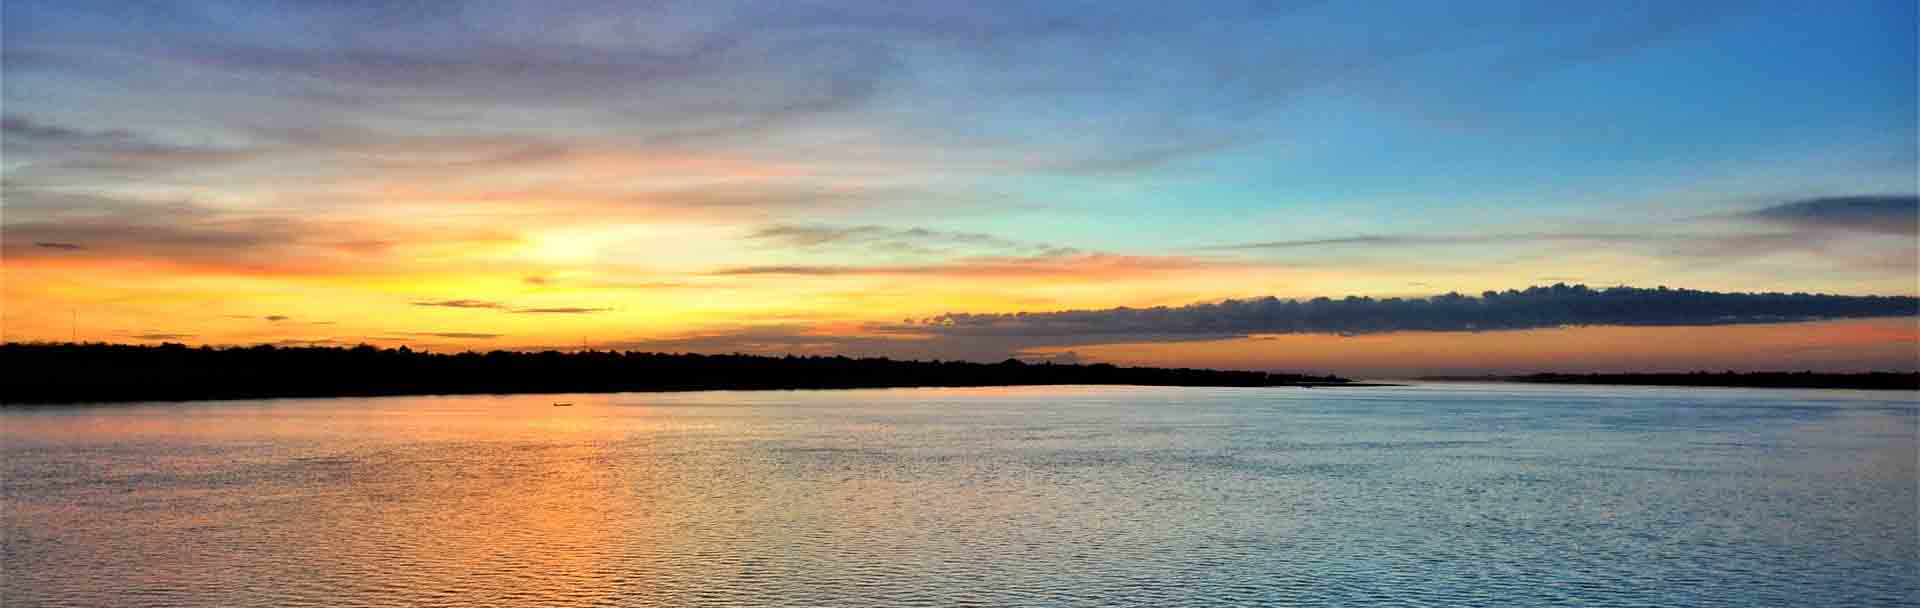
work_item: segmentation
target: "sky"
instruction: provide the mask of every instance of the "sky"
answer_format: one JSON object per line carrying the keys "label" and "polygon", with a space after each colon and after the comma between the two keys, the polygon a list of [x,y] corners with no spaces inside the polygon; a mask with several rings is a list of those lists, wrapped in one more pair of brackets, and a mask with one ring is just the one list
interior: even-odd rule
{"label": "sky", "polygon": [[[1920,334],[1910,301],[1835,316],[1752,309],[1576,318],[1552,324],[1431,324],[1416,314],[1359,328],[1292,321],[1213,323],[1222,303],[1317,298],[1416,299],[1553,285],[1917,296],[1916,10],[1913,2],[828,2],[7,1],[3,10],[0,236],[5,340],[410,346],[437,351],[574,348],[1074,361],[1388,375],[1652,369],[1912,369],[1920,365]],[[1025,323],[1063,310],[1128,321],[1035,331]],[[1176,310],[1163,325],[1141,325],[1133,310]],[[953,319],[990,320],[990,336]]]}

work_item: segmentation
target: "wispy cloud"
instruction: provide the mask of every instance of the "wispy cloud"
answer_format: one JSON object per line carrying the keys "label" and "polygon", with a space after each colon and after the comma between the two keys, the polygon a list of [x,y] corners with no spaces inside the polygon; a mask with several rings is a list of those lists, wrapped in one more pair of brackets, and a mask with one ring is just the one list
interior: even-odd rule
{"label": "wispy cloud", "polygon": [[1644,233],[1603,232],[1589,233],[1520,232],[1464,235],[1432,235],[1412,234],[1390,235],[1361,235],[1327,238],[1269,241],[1213,246],[1206,249],[1219,250],[1277,250],[1346,247],[1429,246],[1478,245],[1526,243],[1600,243],[1643,242],[1658,238]]}
{"label": "wispy cloud", "polygon": [[1909,195],[1862,195],[1815,198],[1784,203],[1738,214],[1734,217],[1759,221],[1797,230],[1844,231],[1909,236],[1920,234],[1920,196]]}
{"label": "wispy cloud", "polygon": [[1639,231],[1588,229],[1553,231],[1508,231],[1492,230],[1454,234],[1369,234],[1324,238],[1265,241],[1211,246],[1202,250],[1302,254],[1346,250],[1426,256],[1435,248],[1533,247],[1574,247],[1640,251],[1649,255],[1682,260],[1755,258],[1788,253],[1827,256],[1842,260],[1875,257],[1875,251],[1903,243],[1858,238],[1864,236],[1905,236],[1909,251],[1916,243],[1910,239],[1920,231],[1920,198],[1913,195],[1864,195],[1825,197],[1792,201],[1740,212],[1702,216]]}
{"label": "wispy cloud", "polygon": [[472,299],[450,299],[448,300],[414,301],[410,304],[414,306],[462,309],[476,309],[493,310],[517,314],[587,314],[611,311],[611,308],[583,307],[514,307],[502,302]]}
{"label": "wispy cloud", "polygon": [[109,130],[93,131],[43,123],[26,116],[10,113],[0,116],[0,134],[4,134],[14,143],[26,140],[41,142],[116,142],[132,140],[137,138],[130,130]]}
{"label": "wispy cloud", "polygon": [[183,340],[193,338],[196,334],[166,333],[142,333],[138,334],[132,334],[128,337],[141,340],[156,341],[162,341]]}
{"label": "wispy cloud", "polygon": [[924,267],[869,267],[845,266],[772,265],[764,266],[746,266],[722,268],[708,273],[717,276],[783,275],[818,276],[829,276],[851,274],[900,274],[911,273]]}
{"label": "wispy cloud", "polygon": [[563,286],[592,289],[651,291],[659,290],[704,289],[724,287],[716,283],[700,283],[681,281],[610,280],[598,278],[567,278],[543,275],[531,275],[521,278],[524,283],[540,287],[550,287]]}
{"label": "wispy cloud", "polygon": [[607,308],[583,307],[537,307],[535,308],[519,308],[508,311],[517,314],[590,314],[610,311],[613,309]]}
{"label": "wispy cloud", "polygon": [[1041,257],[1076,255],[1083,252],[1073,248],[1008,239],[985,233],[936,230],[918,227],[896,228],[874,225],[839,226],[796,224],[777,224],[761,228],[748,235],[748,239],[801,249],[817,249],[839,247],[857,247],[871,252],[922,255],[952,254],[958,252],[990,252],[995,254]]}
{"label": "wispy cloud", "polygon": [[407,335],[416,336],[437,337],[455,339],[468,339],[485,340],[499,338],[504,334],[491,333],[469,332],[407,332]]}
{"label": "wispy cloud", "polygon": [[6,136],[4,142],[9,154],[34,159],[35,172],[165,172],[210,165],[224,164],[261,158],[263,151],[252,149],[170,142],[126,129],[108,129],[94,130],[51,124],[18,114],[0,116],[0,132]]}
{"label": "wispy cloud", "polygon": [[[138,35],[94,28],[85,21],[54,19],[9,38],[9,56],[17,65],[83,67],[125,82],[178,71],[226,76],[238,86],[259,82],[297,84],[254,91],[274,114],[362,125],[379,121],[485,122],[505,130],[530,123],[604,126],[646,146],[684,148],[758,145],[765,142],[843,158],[882,148],[890,161],[956,168],[995,162],[1018,172],[1135,171],[1263,139],[1255,119],[1314,89],[1347,82],[1427,54],[1506,43],[1480,72],[1502,83],[1634,49],[1708,22],[1699,11],[1644,6],[1567,8],[1555,11],[1462,7],[1390,19],[1307,2],[1189,8],[1122,3],[1094,6],[924,3],[882,7],[860,2],[758,3],[669,2],[645,7],[563,2],[536,10],[518,5],[454,1],[423,8],[290,2],[264,9],[270,23],[296,23],[318,43],[300,43],[206,19],[204,8],[183,1],[143,4]],[[1274,27],[1302,12],[1327,13],[1301,21],[1375,18],[1359,35],[1319,27],[1319,44],[1275,44]],[[818,132],[899,133],[876,146],[849,147]],[[1571,30],[1574,35],[1494,38],[1525,26]],[[907,120],[889,109],[915,103],[940,121]],[[1087,112],[1033,113],[1022,109],[1076,103]],[[1036,124],[1071,137],[1022,138]]]}
{"label": "wispy cloud", "polygon": [[[254,319],[267,321],[271,323],[280,323],[294,320],[291,315],[274,314],[261,316],[247,315],[230,315],[221,315],[222,317],[232,319]],[[336,323],[332,321],[311,321],[302,323],[304,325],[328,325]]]}
{"label": "wispy cloud", "polygon": [[500,309],[507,308],[502,303],[490,301],[469,299],[454,299],[452,300],[422,301],[411,302],[413,306],[439,307],[467,309]]}
{"label": "wispy cloud", "polygon": [[269,343],[273,346],[290,347],[339,346],[349,344],[350,342],[329,338],[323,338],[321,339],[284,339]]}
{"label": "wispy cloud", "polygon": [[1232,266],[1238,263],[1181,256],[1136,256],[1105,254],[1079,254],[1075,255],[1027,257],[982,257],[930,264],[869,265],[779,265],[731,267],[714,270],[707,274],[722,276],[781,275],[812,276],[847,276],[870,275],[981,277],[1057,277],[1084,280],[1101,280],[1121,276],[1142,276]]}
{"label": "wispy cloud", "polygon": [[657,290],[704,289],[723,288],[725,285],[672,281],[594,281],[583,283],[584,286],[597,289],[636,290],[644,291]]}
{"label": "wispy cloud", "polygon": [[514,243],[516,238],[489,228],[456,228],[390,225],[375,221],[318,217],[287,210],[264,211],[231,209],[180,199],[137,199],[123,196],[35,186],[11,181],[5,184],[8,211],[1,226],[7,259],[30,261],[52,256],[64,260],[162,263],[206,272],[240,274],[347,274],[406,266],[407,260],[390,254],[413,248],[465,246],[481,249]]}

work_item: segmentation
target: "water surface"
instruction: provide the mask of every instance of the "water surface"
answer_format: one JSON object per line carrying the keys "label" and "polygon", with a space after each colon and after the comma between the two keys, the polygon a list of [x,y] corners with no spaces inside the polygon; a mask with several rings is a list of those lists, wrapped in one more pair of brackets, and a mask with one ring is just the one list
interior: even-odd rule
{"label": "water surface", "polygon": [[1912,394],[1891,392],[1486,385],[1313,389],[1078,387],[424,397],[217,402],[0,410],[4,511],[0,605],[153,606],[958,606],[1457,605],[1896,606],[1920,601],[1920,532],[1916,532],[1916,409]]}

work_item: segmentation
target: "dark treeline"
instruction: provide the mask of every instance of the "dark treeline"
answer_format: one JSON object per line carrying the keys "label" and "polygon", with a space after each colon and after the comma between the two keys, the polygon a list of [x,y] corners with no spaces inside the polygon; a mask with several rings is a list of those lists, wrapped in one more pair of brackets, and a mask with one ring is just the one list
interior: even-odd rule
{"label": "dark treeline", "polygon": [[995,364],[948,361],[908,361],[873,358],[674,354],[596,351],[570,353],[497,351],[444,354],[370,347],[189,347],[184,345],[48,344],[11,343],[0,346],[0,403],[54,403],[434,394],[856,388],[1083,384],[1241,387],[1347,383],[1343,378],[1244,371],[1118,367],[1108,364],[1077,365],[1027,364],[1012,359]]}
{"label": "dark treeline", "polygon": [[1690,373],[1649,373],[1581,374],[1546,373],[1500,378],[1508,381],[1532,383],[1630,385],[1745,387],[1766,388],[1830,388],[1920,390],[1920,373],[1873,372],[1861,373],[1773,372],[1714,372],[1697,371]]}

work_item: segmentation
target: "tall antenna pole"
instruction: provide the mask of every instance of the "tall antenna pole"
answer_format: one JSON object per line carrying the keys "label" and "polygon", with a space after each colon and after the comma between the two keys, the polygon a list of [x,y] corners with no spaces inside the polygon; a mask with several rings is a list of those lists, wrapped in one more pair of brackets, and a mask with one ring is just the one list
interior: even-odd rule
{"label": "tall antenna pole", "polygon": [[71,316],[70,323],[70,342],[77,344],[77,309],[70,309]]}

